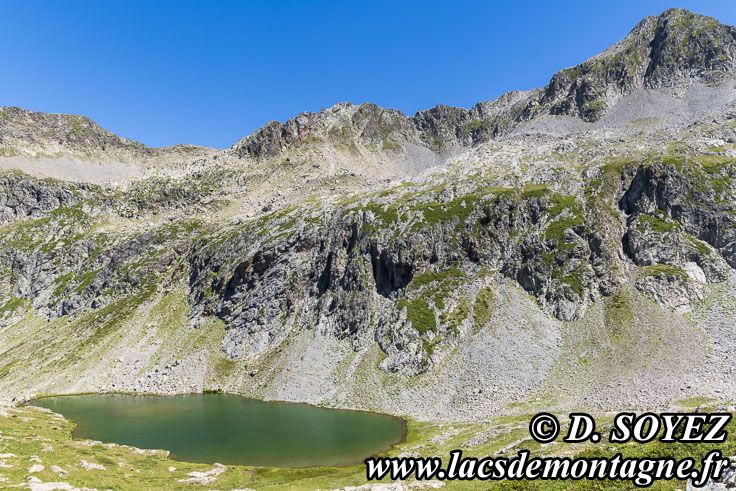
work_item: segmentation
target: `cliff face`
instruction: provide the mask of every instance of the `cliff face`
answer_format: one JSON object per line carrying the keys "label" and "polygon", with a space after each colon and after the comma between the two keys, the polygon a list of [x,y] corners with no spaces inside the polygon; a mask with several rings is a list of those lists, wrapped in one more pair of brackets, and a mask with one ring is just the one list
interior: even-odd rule
{"label": "cliff face", "polygon": [[671,10],[643,21],[622,41],[583,64],[557,73],[545,89],[511,93],[468,110],[439,106],[409,117],[395,110],[345,103],[281,123],[272,122],[224,151],[186,147],[150,149],[112,134],[83,117],[32,113],[14,108],[1,110],[0,139],[20,169],[30,173],[51,147],[82,162],[106,154],[141,167],[139,178],[116,186],[35,178],[16,170],[3,173],[0,184],[0,394],[94,390],[186,391],[220,387],[254,396],[374,409],[426,418],[481,417],[523,401],[615,407],[658,404],[675,396],[701,395],[736,394],[733,382],[720,378],[730,342],[728,296],[736,286],[736,198],[732,181],[736,168],[735,29],[685,11]]}

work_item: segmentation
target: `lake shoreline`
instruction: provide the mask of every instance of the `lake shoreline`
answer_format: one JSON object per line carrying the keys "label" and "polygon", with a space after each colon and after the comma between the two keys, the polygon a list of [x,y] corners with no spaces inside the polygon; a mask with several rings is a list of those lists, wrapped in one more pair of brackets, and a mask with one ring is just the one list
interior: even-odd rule
{"label": "lake shoreline", "polygon": [[[42,407],[58,414],[68,421],[73,424],[72,435],[73,440],[91,440],[140,448],[167,452],[171,460],[175,462],[199,463],[206,464],[225,463],[233,465],[264,468],[295,469],[301,469],[321,467],[328,468],[345,468],[360,465],[367,459],[389,452],[397,446],[406,442],[408,431],[408,420],[398,416],[360,409],[347,409],[335,407],[319,406],[305,402],[264,400],[247,397],[241,394],[220,392],[216,393],[206,393],[196,392],[181,394],[166,394],[127,392],[117,391],[115,392],[93,392],[58,394],[35,396],[17,405],[22,406]],[[349,460],[337,463],[299,465],[298,463],[290,464],[265,464],[227,461],[229,459],[207,458],[202,458],[183,455],[181,451],[162,445],[146,445],[142,446],[112,439],[101,439],[89,434],[80,434],[81,421],[77,421],[74,416],[65,414],[61,411],[42,405],[35,405],[34,402],[56,398],[68,398],[80,396],[122,396],[133,399],[138,398],[172,399],[193,397],[204,398],[231,397],[245,402],[279,406],[304,407],[313,410],[330,410],[352,415],[363,414],[390,420],[398,424],[399,435],[388,444],[375,451],[356,460]]]}

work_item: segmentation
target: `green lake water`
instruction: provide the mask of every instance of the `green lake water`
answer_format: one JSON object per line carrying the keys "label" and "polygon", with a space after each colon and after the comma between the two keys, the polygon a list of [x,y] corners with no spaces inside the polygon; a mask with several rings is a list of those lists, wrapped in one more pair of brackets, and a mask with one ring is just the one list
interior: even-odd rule
{"label": "green lake water", "polygon": [[208,394],[177,396],[87,395],[50,397],[32,401],[31,405],[49,408],[76,423],[73,437],[146,448],[170,450],[173,459],[195,462],[284,467],[303,467],[319,465],[340,466],[355,464],[372,455],[387,449],[403,437],[406,425],[400,420],[382,415],[363,412],[326,409],[307,405],[257,401],[235,395]]}

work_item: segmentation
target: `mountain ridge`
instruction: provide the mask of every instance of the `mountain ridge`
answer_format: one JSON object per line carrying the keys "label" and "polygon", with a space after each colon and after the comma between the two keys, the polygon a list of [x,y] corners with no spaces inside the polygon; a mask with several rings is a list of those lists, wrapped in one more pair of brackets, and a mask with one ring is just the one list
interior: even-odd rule
{"label": "mountain ridge", "polygon": [[[485,138],[499,136],[540,115],[570,115],[587,122],[597,122],[617,98],[632,92],[637,87],[652,89],[676,86],[688,79],[698,79],[708,84],[720,83],[728,72],[733,72],[736,61],[736,28],[722,24],[716,20],[681,9],[669,9],[659,15],[645,18],[623,39],[602,52],[575,66],[561,70],[552,76],[547,86],[523,92],[512,91],[490,101],[476,103],[471,109],[439,105],[408,117],[396,109],[385,109],[398,117],[412,122],[420,132],[419,139],[442,150],[446,144],[472,145]],[[284,138],[287,145],[311,135],[310,123],[326,112],[332,112],[350,103],[340,103],[319,113],[303,113],[283,123],[273,121],[233,145],[232,150],[241,155],[245,152],[256,157],[273,156],[282,148],[278,138]],[[358,107],[378,107],[367,102]],[[442,139],[442,146],[435,143],[438,138]],[[608,94],[614,88],[619,94]],[[697,57],[691,53],[704,53]]]}
{"label": "mountain ridge", "polygon": [[[635,26],[627,36],[602,52],[576,65],[561,70],[554,74],[546,86],[526,91],[511,91],[489,101],[479,102],[469,109],[441,104],[409,116],[396,109],[382,108],[370,102],[355,106],[348,102],[338,103],[319,112],[303,112],[285,122],[271,121],[233,144],[229,149],[240,156],[247,154],[258,157],[265,156],[272,157],[285,146],[277,142],[281,137],[287,145],[304,139],[311,135],[311,125],[316,124],[325,113],[335,113],[347,107],[357,107],[373,113],[383,111],[396,125],[398,119],[411,121],[419,132],[419,139],[429,146],[436,145],[435,139],[442,138],[450,144],[469,145],[488,137],[494,137],[512,130],[518,125],[540,115],[570,115],[588,122],[597,121],[609,106],[608,98],[615,99],[615,95],[604,94],[614,86],[624,96],[638,86],[649,89],[675,86],[689,78],[698,79],[710,84],[720,82],[728,71],[733,72],[736,58],[736,28],[719,23],[716,19],[674,8],[644,19]],[[84,127],[87,136],[95,136],[97,141],[89,141],[104,149],[104,143],[132,148],[135,152],[143,153],[152,148],[109,132],[84,116],[49,114],[45,117],[60,119],[63,115],[74,121],[66,136],[84,137],[75,133]],[[36,119],[38,125],[44,114],[6,106],[2,111],[0,133],[33,141],[35,135],[17,135],[6,124],[12,117],[8,112]],[[162,150],[180,147],[209,148],[186,143],[157,149]],[[408,130],[402,120],[401,129]]]}

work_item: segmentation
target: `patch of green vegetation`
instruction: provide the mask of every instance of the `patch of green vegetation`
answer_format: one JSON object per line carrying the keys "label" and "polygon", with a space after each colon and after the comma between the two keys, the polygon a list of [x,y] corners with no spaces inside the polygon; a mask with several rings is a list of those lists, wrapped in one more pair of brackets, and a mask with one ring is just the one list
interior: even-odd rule
{"label": "patch of green vegetation", "polygon": [[474,202],[472,198],[463,197],[446,203],[421,203],[414,206],[414,208],[420,211],[424,217],[423,224],[432,226],[455,219],[461,223],[465,221],[470,214],[473,208]]}
{"label": "patch of green vegetation", "polygon": [[604,101],[600,100],[593,100],[586,103],[586,110],[596,115],[602,113],[606,109],[606,105]]}
{"label": "patch of green vegetation", "polygon": [[432,356],[434,352],[434,348],[436,344],[435,342],[426,340],[427,339],[422,339],[422,345],[424,350],[427,355],[427,356],[431,357]]}
{"label": "patch of green vegetation", "polygon": [[524,189],[521,195],[522,199],[527,199],[533,197],[541,197],[552,192],[546,184],[528,184]]}
{"label": "patch of green vegetation", "polygon": [[488,121],[484,121],[480,119],[474,119],[467,122],[462,125],[461,130],[464,135],[470,135],[476,132],[481,129],[486,129],[490,128],[490,124]]}
{"label": "patch of green vegetation", "polygon": [[694,164],[690,164],[690,171],[695,178],[699,177],[708,181],[711,187],[718,192],[723,192],[733,188],[734,167],[736,166],[736,159],[715,155],[699,155],[694,157]]}
{"label": "patch of green vegetation", "polygon": [[[476,207],[482,207],[485,202],[493,202],[498,203],[502,197],[512,195],[517,192],[514,188],[492,187],[479,188],[473,192],[458,197],[450,201],[424,201],[425,196],[434,194],[439,195],[445,191],[446,183],[423,189],[420,193],[405,193],[396,197],[388,204],[380,204],[373,201],[369,201],[357,207],[348,206],[371,195],[365,195],[352,197],[342,201],[340,205],[347,206],[346,212],[363,211],[371,211],[376,218],[376,223],[365,223],[362,229],[366,234],[399,222],[411,222],[410,231],[418,231],[425,228],[455,222],[456,229],[460,229]],[[403,185],[395,188],[377,193],[375,197],[385,197],[394,193],[397,188],[407,187]],[[393,232],[398,234],[398,227]]]}
{"label": "patch of green vegetation", "polygon": [[446,143],[443,137],[438,135],[434,138],[433,138],[431,142],[431,146],[437,151],[444,151],[445,147],[446,147]]}
{"label": "patch of green vegetation", "polygon": [[478,292],[473,308],[473,331],[476,332],[480,331],[490,320],[495,306],[495,295],[492,289],[488,288],[484,288]]}
{"label": "patch of green vegetation", "polygon": [[685,159],[680,156],[684,154],[690,153],[691,149],[691,145],[689,143],[682,141],[677,142],[673,142],[667,145],[667,149],[666,149],[669,154],[679,154],[675,156],[670,155],[669,165],[682,165]]}
{"label": "patch of green vegetation", "polygon": [[549,266],[552,266],[556,257],[556,254],[552,253],[542,253],[541,256],[543,263]]}
{"label": "patch of green vegetation", "polygon": [[457,330],[462,322],[469,316],[469,301],[466,299],[462,299],[452,311],[448,312],[443,312],[440,316],[440,321],[447,324],[452,329]]}
{"label": "patch of green vegetation", "polygon": [[79,293],[86,289],[92,282],[96,276],[102,269],[97,269],[95,270],[89,271],[81,274],[76,277],[78,284],[75,288],[75,292]]}
{"label": "patch of green vegetation", "polygon": [[705,171],[709,173],[715,173],[728,166],[736,164],[736,159],[730,157],[714,155],[698,155],[693,158],[694,162],[700,166]]}
{"label": "patch of green vegetation", "polygon": [[487,193],[493,195],[497,200],[502,197],[510,196],[515,192],[514,188],[503,187],[499,186],[494,186],[485,188],[484,189]]}
{"label": "patch of green vegetation", "polygon": [[163,241],[176,240],[199,231],[203,225],[203,221],[199,219],[188,218],[170,222],[165,224],[157,230],[157,239],[163,242]]}
{"label": "patch of green vegetation", "polygon": [[389,140],[384,140],[382,144],[382,150],[389,151],[400,151],[402,148],[401,144],[397,142]]}
{"label": "patch of green vegetation", "polygon": [[58,296],[64,293],[69,282],[74,276],[73,272],[55,278],[54,282],[57,286],[53,292],[54,296]]}
{"label": "patch of green vegetation", "polygon": [[[368,211],[372,213],[378,223],[379,221],[381,225],[390,225],[397,221],[399,217],[396,205],[383,205],[376,203],[369,202],[357,209],[360,211]],[[376,230],[378,227],[372,223],[368,223],[364,225],[364,232],[368,232]]]}
{"label": "patch of green vegetation", "polygon": [[606,162],[601,168],[601,170],[604,175],[609,177],[614,176],[620,176],[624,174],[624,172],[631,168],[635,167],[639,164],[634,160],[626,158],[609,158]]}
{"label": "patch of green vegetation", "polygon": [[583,280],[581,271],[576,269],[566,275],[563,270],[557,269],[552,269],[552,278],[556,280],[560,281],[568,285],[578,296],[582,295],[583,288],[582,281]]}
{"label": "patch of green vegetation", "polygon": [[678,267],[667,264],[657,264],[653,265],[647,266],[642,270],[642,277],[665,275],[671,276],[678,275],[685,279],[689,278],[688,277],[684,270]]}
{"label": "patch of green vegetation", "polygon": [[42,217],[42,218],[26,220],[19,220],[0,227],[0,239],[9,247],[22,250],[30,251],[34,250],[43,244],[48,244],[49,252],[53,247],[55,241],[49,240],[49,228],[53,225],[50,217]]}
{"label": "patch of green vegetation", "polygon": [[420,334],[424,334],[429,331],[436,331],[436,321],[435,314],[426,301],[420,298],[416,298],[409,301],[403,298],[396,301],[396,307],[400,310],[406,308],[407,312],[407,319],[412,322],[412,327]]}
{"label": "patch of green vegetation", "polygon": [[82,209],[82,203],[71,206],[65,206],[58,207],[51,211],[50,215],[59,220],[62,225],[66,225],[71,223],[81,223],[87,220],[88,216]]}
{"label": "patch of green vegetation", "polygon": [[[719,155],[697,155],[693,156],[683,155],[661,155],[648,158],[647,163],[652,164],[660,163],[664,165],[674,167],[678,172],[686,174],[693,186],[692,190],[698,192],[708,192],[712,190],[722,193],[732,188],[736,159]],[[682,153],[690,153],[689,149]],[[674,151],[670,147],[668,151]]]}
{"label": "patch of green vegetation", "polygon": [[605,299],[604,304],[604,325],[608,333],[611,340],[619,344],[623,338],[623,334],[629,330],[634,320],[633,302],[629,291],[625,289],[621,289],[612,296]]}
{"label": "patch of green vegetation", "polygon": [[562,213],[562,211],[569,208],[579,213],[577,202],[575,197],[570,195],[566,195],[554,194],[550,199],[551,206],[545,212],[552,218],[556,217]]}
{"label": "patch of green vegetation", "polygon": [[598,193],[600,192],[603,181],[602,179],[590,179],[584,191],[588,208],[592,208],[595,202],[595,199]]}
{"label": "patch of green vegetation", "polygon": [[214,366],[215,374],[217,378],[223,378],[229,376],[237,367],[237,363],[233,360],[226,357],[218,359]]}
{"label": "patch of green vegetation", "polygon": [[[663,233],[671,231],[676,225],[669,223],[657,216],[645,214],[642,214],[637,217],[641,225],[642,224],[646,224],[648,228],[655,232],[659,233]],[[642,226],[637,226],[638,229],[642,231],[644,230]]]}
{"label": "patch of green vegetation", "polygon": [[140,255],[138,260],[133,262],[128,263],[121,267],[119,271],[128,281],[132,277],[141,274],[147,274],[151,267],[162,255],[166,253],[166,249],[161,249],[155,250],[156,249]]}
{"label": "patch of green vegetation", "polygon": [[552,239],[556,240],[558,248],[566,250],[574,248],[574,243],[567,244],[564,239],[564,234],[567,229],[582,225],[584,221],[582,210],[578,205],[575,197],[556,194],[550,198],[551,206],[545,211],[550,218],[555,218],[567,210],[571,215],[556,220],[549,224],[545,231],[545,237],[547,240]]}
{"label": "patch of green vegetation", "polygon": [[427,271],[413,277],[409,287],[413,289],[418,289],[431,283],[436,282],[443,282],[447,280],[465,278],[465,272],[454,266],[443,271],[433,272]]}
{"label": "patch of green vegetation", "polygon": [[30,304],[30,301],[26,299],[14,297],[8,301],[0,307],[0,314],[17,310],[26,306]]}
{"label": "patch of green vegetation", "polygon": [[442,312],[445,308],[445,300],[457,286],[461,280],[466,277],[465,272],[454,266],[441,271],[426,271],[413,277],[407,289],[407,292],[415,292],[425,287],[429,287],[422,294],[423,298],[431,298],[435,306]]}
{"label": "patch of green vegetation", "polygon": [[583,218],[578,215],[570,217],[566,217],[553,222],[549,225],[545,231],[545,239],[556,239],[559,248],[564,248],[560,245],[565,243],[564,232],[569,229],[583,224]]}
{"label": "patch of green vegetation", "polygon": [[711,251],[709,247],[703,242],[697,239],[690,234],[684,233],[684,236],[689,243],[695,247],[699,254],[704,255],[708,255]]}
{"label": "patch of green vegetation", "polygon": [[416,203],[411,205],[412,210],[422,213],[424,220],[414,225],[414,231],[427,226],[431,226],[452,221],[457,219],[457,228],[461,227],[470,215],[473,210],[486,204],[490,201],[498,203],[502,197],[513,195],[516,191],[514,188],[495,187],[481,187],[471,193],[465,194],[447,202],[428,202]]}
{"label": "patch of green vegetation", "polygon": [[446,293],[443,291],[438,290],[434,292],[432,296],[432,300],[436,307],[440,310],[444,310],[445,308],[445,303]]}
{"label": "patch of green vegetation", "polygon": [[562,281],[571,287],[572,290],[580,296],[582,296],[583,289],[582,282],[582,276],[579,271],[575,270],[570,274],[562,277]]}

